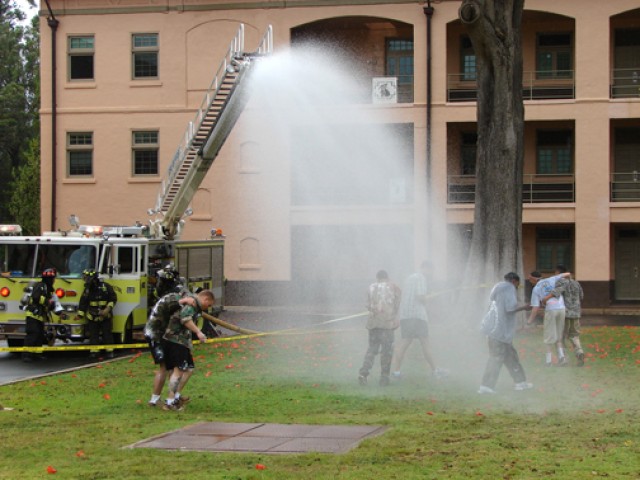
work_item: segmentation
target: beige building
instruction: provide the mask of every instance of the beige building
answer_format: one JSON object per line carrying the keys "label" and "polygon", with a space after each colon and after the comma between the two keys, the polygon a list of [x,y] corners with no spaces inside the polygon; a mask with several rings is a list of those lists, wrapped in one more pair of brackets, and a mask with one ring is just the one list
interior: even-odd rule
{"label": "beige building", "polygon": [[[297,52],[309,45],[325,47],[346,79],[335,78],[317,50],[275,69],[275,82],[257,89],[195,195],[183,237],[194,239],[206,237],[214,226],[226,233],[227,304],[261,304],[289,299],[302,302],[351,301],[360,305],[363,288],[382,267],[398,282],[424,258],[431,259],[438,272],[457,272],[457,259],[464,259],[473,222],[476,125],[475,55],[457,15],[460,1],[424,2],[409,1],[133,0],[50,0],[41,4],[42,72],[42,228],[67,228],[67,216],[77,214],[83,223],[124,224],[147,220],[147,209],[154,206],[158,189],[187,125],[193,117],[240,23],[245,25],[246,50],[254,48],[269,25],[273,26],[275,52]],[[637,0],[527,0],[523,24],[525,120],[525,154],[523,231],[525,271],[551,272],[557,263],[567,264],[584,286],[588,308],[632,307],[640,298],[640,11]],[[319,96],[307,102],[309,89]],[[438,282],[456,281],[441,274]]]}

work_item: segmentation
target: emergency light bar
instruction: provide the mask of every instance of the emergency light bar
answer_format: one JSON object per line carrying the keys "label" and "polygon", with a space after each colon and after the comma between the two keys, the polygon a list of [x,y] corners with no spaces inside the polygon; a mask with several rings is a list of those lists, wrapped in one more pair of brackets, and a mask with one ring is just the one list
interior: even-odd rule
{"label": "emergency light bar", "polygon": [[110,226],[104,228],[104,234],[108,236],[139,236],[143,234],[145,227],[143,226]]}
{"label": "emergency light bar", "polygon": [[103,231],[103,227],[101,226],[97,226],[81,225],[78,229],[79,232],[84,235],[89,236],[98,236],[102,235]]}
{"label": "emergency light bar", "polygon": [[22,229],[20,225],[14,225],[0,225],[0,235],[19,235],[22,233]]}

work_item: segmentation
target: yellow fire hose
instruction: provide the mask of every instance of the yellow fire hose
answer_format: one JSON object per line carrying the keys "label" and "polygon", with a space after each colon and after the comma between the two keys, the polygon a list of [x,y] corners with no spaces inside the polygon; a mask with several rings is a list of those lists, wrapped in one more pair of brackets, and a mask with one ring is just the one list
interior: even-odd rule
{"label": "yellow fire hose", "polygon": [[218,318],[203,312],[202,314],[203,318],[212,322],[226,329],[234,331],[243,334],[248,335],[259,334],[264,333],[258,331],[247,329],[242,328],[232,324],[226,322]]}

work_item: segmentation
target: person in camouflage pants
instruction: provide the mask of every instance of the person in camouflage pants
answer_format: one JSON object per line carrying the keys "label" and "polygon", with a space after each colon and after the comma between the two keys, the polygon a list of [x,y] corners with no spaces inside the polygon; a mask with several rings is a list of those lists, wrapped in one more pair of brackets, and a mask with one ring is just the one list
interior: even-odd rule
{"label": "person in camouflage pants", "polygon": [[152,407],[156,406],[159,400],[166,380],[167,372],[165,365],[165,357],[163,336],[167,329],[171,315],[180,311],[184,305],[196,306],[195,296],[190,294],[169,293],[160,298],[151,311],[147,322],[144,329],[144,334],[149,346],[154,362],[158,367],[154,375],[153,390],[148,405]]}
{"label": "person in camouflage pants", "polygon": [[[555,287],[547,297],[545,297],[545,301],[552,296],[558,297],[562,295],[564,298],[566,313],[565,323],[562,341],[564,346],[567,338],[573,346],[577,361],[577,366],[582,367],[584,364],[584,352],[581,346],[580,337],[580,329],[581,303],[584,297],[583,290],[579,282],[570,277],[558,280]],[[558,265],[555,270],[557,275],[568,271],[563,265]]]}
{"label": "person in camouflage pants", "polygon": [[167,329],[163,336],[164,344],[166,370],[171,373],[169,381],[169,392],[166,403],[163,407],[164,410],[182,410],[184,405],[189,401],[187,397],[181,395],[182,390],[186,385],[195,367],[192,354],[193,345],[192,340],[192,333],[196,335],[201,342],[206,341],[206,337],[196,324],[197,318],[203,310],[207,310],[214,304],[215,298],[211,290],[203,290],[196,295],[196,306],[185,305],[181,307],[180,311],[171,315]]}
{"label": "person in camouflage pants", "polygon": [[397,316],[401,295],[400,289],[390,281],[386,271],[380,270],[376,276],[376,282],[369,286],[367,307],[369,315],[366,327],[369,333],[369,346],[359,373],[359,382],[362,386],[367,384],[367,378],[373,366],[376,354],[380,353],[380,360],[381,370],[380,385],[385,386],[389,385],[389,380],[393,351],[394,331],[399,325]]}

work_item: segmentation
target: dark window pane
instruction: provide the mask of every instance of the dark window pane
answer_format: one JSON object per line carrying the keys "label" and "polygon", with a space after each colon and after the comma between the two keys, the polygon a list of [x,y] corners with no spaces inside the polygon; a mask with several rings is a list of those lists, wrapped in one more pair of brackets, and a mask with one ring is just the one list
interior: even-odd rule
{"label": "dark window pane", "polygon": [[158,54],[154,52],[149,53],[134,53],[134,75],[136,78],[143,77],[158,77]]}
{"label": "dark window pane", "polygon": [[136,150],[134,154],[134,175],[158,175],[158,154],[157,150]]}
{"label": "dark window pane", "polygon": [[564,46],[571,46],[571,34],[567,33],[555,33],[553,34],[547,34],[539,35],[538,40],[539,46],[551,47]]}
{"label": "dark window pane", "polygon": [[537,132],[538,145],[571,145],[572,134],[571,130],[563,130],[545,131],[541,130]]}
{"label": "dark window pane", "polygon": [[69,151],[69,175],[92,175],[92,151]]}
{"label": "dark window pane", "polygon": [[93,55],[71,55],[70,58],[71,65],[70,66],[70,79],[75,80],[81,80],[92,79],[94,78],[94,74]]}

